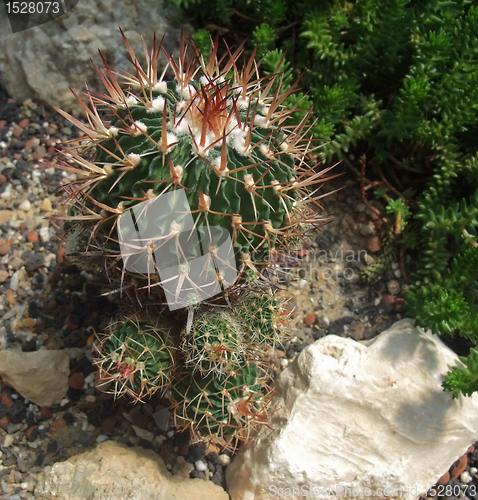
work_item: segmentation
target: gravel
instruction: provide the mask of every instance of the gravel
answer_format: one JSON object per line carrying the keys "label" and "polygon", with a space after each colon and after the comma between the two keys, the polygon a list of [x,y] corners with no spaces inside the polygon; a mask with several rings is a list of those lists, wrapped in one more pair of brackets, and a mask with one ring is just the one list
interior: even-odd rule
{"label": "gravel", "polygon": [[[132,405],[125,399],[114,401],[110,396],[95,390],[96,377],[91,360],[90,347],[94,332],[102,331],[117,311],[117,304],[101,296],[101,282],[68,263],[61,241],[61,230],[47,219],[61,202],[60,186],[67,179],[74,179],[51,166],[57,143],[75,138],[76,133],[63,118],[29,100],[17,104],[0,89],[0,349],[17,348],[24,350],[78,348],[80,354],[71,361],[70,387],[66,399],[50,408],[39,408],[0,382],[0,500],[24,500],[34,498],[35,477],[44,467],[91,449],[98,443],[111,440],[152,449],[162,457],[168,469],[182,477],[201,477],[225,488],[225,468],[230,464],[231,454],[212,446],[190,444],[188,436],[172,429],[171,413],[163,400],[154,395],[146,405]],[[286,287],[280,294],[287,300],[291,311],[289,340],[269,353],[277,374],[308,345],[328,333],[358,339],[371,339],[401,317],[403,300],[397,295],[408,287],[402,277],[397,277],[398,265],[371,287],[359,281],[359,271],[377,256],[372,252],[380,248],[380,236],[375,225],[374,215],[361,199],[357,181],[349,180],[346,188],[324,200],[324,206],[335,220],[318,232],[310,249],[304,249]],[[474,452],[469,457],[467,470],[460,475],[461,482],[477,481],[478,454]],[[331,182],[330,191],[340,186]]]}

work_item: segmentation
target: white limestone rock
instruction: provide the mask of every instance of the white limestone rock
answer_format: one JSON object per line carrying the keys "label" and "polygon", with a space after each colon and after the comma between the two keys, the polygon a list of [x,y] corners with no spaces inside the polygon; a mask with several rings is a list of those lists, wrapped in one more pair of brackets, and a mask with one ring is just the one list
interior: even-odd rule
{"label": "white limestone rock", "polygon": [[39,476],[35,492],[35,500],[103,500],[107,499],[122,500],[170,500],[183,499],[206,500],[229,500],[227,493],[220,487],[211,482],[198,479],[187,479],[172,475],[168,472],[162,459],[155,452],[138,447],[130,448],[124,444],[108,441],[97,446],[93,451],[74,456],[65,462],[57,463],[45,469]]}
{"label": "white limestone rock", "polygon": [[[307,491],[310,497],[322,492],[321,498],[327,498],[323,488],[336,488],[337,497],[370,498],[396,497],[413,500],[423,493],[441,477],[478,437],[478,395],[453,401],[451,393],[443,391],[441,384],[447,371],[459,362],[458,357],[435,336],[413,326],[413,320],[407,319],[398,322],[373,340],[362,342],[330,335],[319,340],[302,351],[298,357],[277,379],[277,410],[272,420],[272,431],[264,428],[249,448],[244,446],[225,472],[231,500],[257,500],[286,497],[298,496]],[[378,488],[389,488],[388,495]],[[345,487],[357,489],[345,492]]]}
{"label": "white limestone rock", "polygon": [[0,374],[4,383],[15,388],[24,398],[41,407],[49,407],[56,403],[60,403],[68,391],[68,382],[70,370],[70,356],[66,350],[42,350],[31,352],[23,352],[19,350],[0,350]]}
{"label": "white limestone rock", "polygon": [[[164,45],[168,51],[177,52],[179,46],[180,28],[173,28],[170,19],[176,15],[174,7],[163,8],[160,0],[125,0],[113,2],[109,0],[82,0],[66,14],[44,24],[12,34],[3,2],[0,6],[0,82],[11,96],[20,101],[28,99],[47,104],[53,104],[69,112],[79,112],[80,108],[69,88],[81,95],[86,81],[91,90],[105,92],[90,60],[94,61],[97,66],[103,66],[97,49],[102,51],[111,67],[118,66],[130,72],[135,70],[127,58],[128,54],[118,26],[122,28],[139,59],[143,58],[143,48],[140,35],[143,34],[148,45],[152,44],[153,32],[159,41],[165,34]],[[159,67],[164,66],[165,58],[162,54]],[[185,24],[185,34],[192,30]]]}

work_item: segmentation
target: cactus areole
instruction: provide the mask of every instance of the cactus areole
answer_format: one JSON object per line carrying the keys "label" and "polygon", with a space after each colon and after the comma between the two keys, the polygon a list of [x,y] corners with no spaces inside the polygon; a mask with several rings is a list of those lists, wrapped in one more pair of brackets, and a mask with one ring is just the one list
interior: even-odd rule
{"label": "cactus areole", "polygon": [[165,297],[182,298],[181,307],[200,302],[240,283],[250,270],[260,276],[263,269],[273,267],[278,255],[298,244],[311,226],[325,221],[313,209],[317,202],[307,187],[324,180],[324,172],[316,172],[307,160],[310,147],[308,116],[298,125],[287,125],[286,121],[296,109],[284,109],[283,102],[296,86],[281,95],[279,73],[261,79],[253,53],[249,60],[243,56],[242,46],[218,59],[218,44],[213,42],[208,61],[182,43],[178,59],[166,53],[167,65],[159,71],[159,58],[164,49],[155,39],[150,53],[143,41],[146,64],[142,65],[125,38],[134,72],[111,68],[103,57],[104,68],[96,68],[107,92],[101,95],[87,89],[83,98],[75,94],[89,119],[84,123],[61,110],[56,109],[85,133],[84,137],[63,149],[60,167],[77,175],[77,180],[65,186],[69,202],[68,213],[55,218],[69,221],[67,225],[84,243],[81,253],[85,257],[105,259],[103,267],[119,283],[118,290],[133,289],[163,302]]}

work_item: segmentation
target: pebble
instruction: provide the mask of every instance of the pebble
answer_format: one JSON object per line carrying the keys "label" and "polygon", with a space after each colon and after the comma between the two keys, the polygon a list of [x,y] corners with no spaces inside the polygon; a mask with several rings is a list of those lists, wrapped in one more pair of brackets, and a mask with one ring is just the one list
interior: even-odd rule
{"label": "pebble", "polygon": [[18,289],[19,283],[19,278],[18,271],[12,275],[10,282],[10,288],[12,291],[16,291]]}
{"label": "pebble", "polygon": [[314,323],[316,319],[314,313],[310,312],[305,316],[304,321],[304,323],[308,326],[310,326]]}
{"label": "pebble", "polygon": [[169,421],[171,413],[168,408],[163,408],[152,415],[158,429],[164,432],[168,430],[169,426]]}
{"label": "pebble", "polygon": [[11,210],[0,210],[0,225],[4,224],[9,221],[12,217],[13,213]]}
{"label": "pebble", "polygon": [[0,197],[6,200],[9,200],[11,197],[11,184],[7,184],[5,189],[4,190],[0,195]]}
{"label": "pebble", "polygon": [[26,236],[28,241],[32,243],[34,243],[38,242],[39,238],[39,237],[38,233],[34,231],[29,231]]}
{"label": "pebble", "polygon": [[471,467],[470,470],[469,470],[471,474],[476,474],[478,471],[478,469],[475,467]]}
{"label": "pebble", "polygon": [[9,277],[9,273],[8,272],[4,270],[0,270],[0,283],[4,283],[8,278]]}
{"label": "pebble", "polygon": [[231,459],[228,455],[224,454],[220,454],[222,455],[219,455],[219,463],[223,466],[225,467],[229,465],[231,460]]}
{"label": "pebble", "polygon": [[21,210],[25,212],[28,212],[31,208],[31,203],[28,199],[26,200],[25,200],[20,204],[18,208]]}
{"label": "pebble", "polygon": [[391,295],[397,295],[399,292],[400,294],[400,285],[398,281],[396,280],[392,280],[387,283],[387,289]]}
{"label": "pebble", "polygon": [[460,481],[465,484],[468,483],[473,480],[473,478],[469,472],[465,470],[460,476]]}
{"label": "pebble", "polygon": [[45,243],[50,241],[50,232],[49,227],[43,227],[39,229],[39,235],[42,242]]}
{"label": "pebble", "polygon": [[110,438],[107,435],[101,434],[97,436],[96,441],[99,444],[104,442],[108,440]]}
{"label": "pebble", "polygon": [[4,438],[3,448],[7,448],[12,445],[14,441],[14,437],[9,434],[6,434]]}
{"label": "pebble", "polygon": [[85,381],[84,376],[80,373],[74,373],[70,376],[69,381],[69,386],[73,389],[78,390],[82,389]]}
{"label": "pebble", "polygon": [[137,436],[138,437],[147,441],[152,442],[154,439],[154,434],[151,432],[147,430],[134,425],[132,425],[132,427],[134,431]]}
{"label": "pebble", "polygon": [[378,252],[381,248],[381,244],[379,236],[375,235],[373,235],[367,238],[367,248],[370,252],[374,253]]}
{"label": "pebble", "polygon": [[0,238],[0,255],[4,255],[8,253],[10,248],[10,244],[8,242],[5,238]]}
{"label": "pebble", "polygon": [[41,205],[41,210],[44,212],[48,212],[52,211],[52,203],[50,199],[48,198],[44,198]]}
{"label": "pebble", "polygon": [[195,467],[199,472],[203,472],[207,470],[207,465],[201,460],[199,460],[195,462]]}

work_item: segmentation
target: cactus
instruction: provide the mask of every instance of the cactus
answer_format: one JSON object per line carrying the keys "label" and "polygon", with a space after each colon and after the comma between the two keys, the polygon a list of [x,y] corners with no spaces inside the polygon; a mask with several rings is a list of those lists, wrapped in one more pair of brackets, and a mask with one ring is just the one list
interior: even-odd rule
{"label": "cactus", "polygon": [[251,296],[241,300],[231,309],[212,311],[207,310],[199,315],[195,319],[189,332],[183,332],[183,339],[182,348],[186,358],[186,367],[194,372],[198,371],[204,375],[212,373],[221,375],[239,367],[245,360],[254,356],[258,348],[265,345],[272,347],[283,340],[288,313],[272,294],[252,294]]}
{"label": "cactus", "polygon": [[[308,186],[324,181],[324,171],[314,172],[315,165],[308,164],[311,142],[308,138],[307,116],[295,127],[286,121],[298,109],[283,109],[283,102],[295,89],[295,85],[282,95],[279,90],[281,81],[278,74],[260,78],[254,54],[240,67],[242,46],[218,60],[218,43],[213,44],[207,62],[195,51],[190,56],[182,41],[178,60],[166,53],[169,66],[158,76],[158,59],[163,47],[155,41],[149,54],[143,41],[146,64],[142,66],[125,37],[125,42],[135,71],[113,70],[103,57],[104,67],[97,70],[108,93],[103,95],[87,90],[84,99],[75,94],[88,119],[87,125],[62,110],[56,110],[82,130],[86,135],[63,151],[64,161],[57,166],[78,175],[78,180],[64,186],[69,202],[68,214],[55,217],[68,222],[68,228],[90,235],[82,250],[83,256],[107,261],[101,265],[118,284],[118,290],[133,289],[138,297],[154,297],[155,303],[164,303],[166,289],[182,308],[200,302],[244,281],[248,270],[261,277],[261,270],[272,266],[278,255],[303,240],[311,226],[326,222],[313,208],[319,206]],[[194,260],[201,257],[200,244],[192,245],[189,239],[196,230],[204,248],[200,285],[193,274]],[[100,112],[106,110],[112,118],[106,122]],[[169,82],[165,79],[168,67],[174,76]],[[164,278],[164,268],[175,269]],[[127,227],[121,222],[132,221]],[[182,303],[177,300],[181,291]]]}
{"label": "cactus", "polygon": [[188,335],[184,335],[183,350],[186,355],[186,366],[194,372],[198,371],[205,376],[210,373],[222,375],[239,366],[245,354],[244,334],[240,324],[240,320],[232,312],[220,310],[216,312],[206,311],[196,318]]}
{"label": "cactus", "polygon": [[166,389],[170,382],[174,366],[173,348],[170,344],[169,332],[156,326],[139,321],[138,317],[134,316],[112,324],[108,328],[106,333],[95,347],[98,357],[94,360],[99,369],[99,388],[118,397],[126,394],[133,398],[134,402],[140,401],[158,391]]}
{"label": "cactus", "polygon": [[257,364],[248,362],[227,374],[219,375],[211,374],[205,377],[198,373],[192,376],[188,374],[174,386],[173,395],[175,402],[175,415],[176,425],[181,428],[190,428],[196,441],[212,440],[223,446],[232,446],[236,440],[247,441],[261,425],[268,425],[270,404],[272,392],[267,383],[267,372]]}

